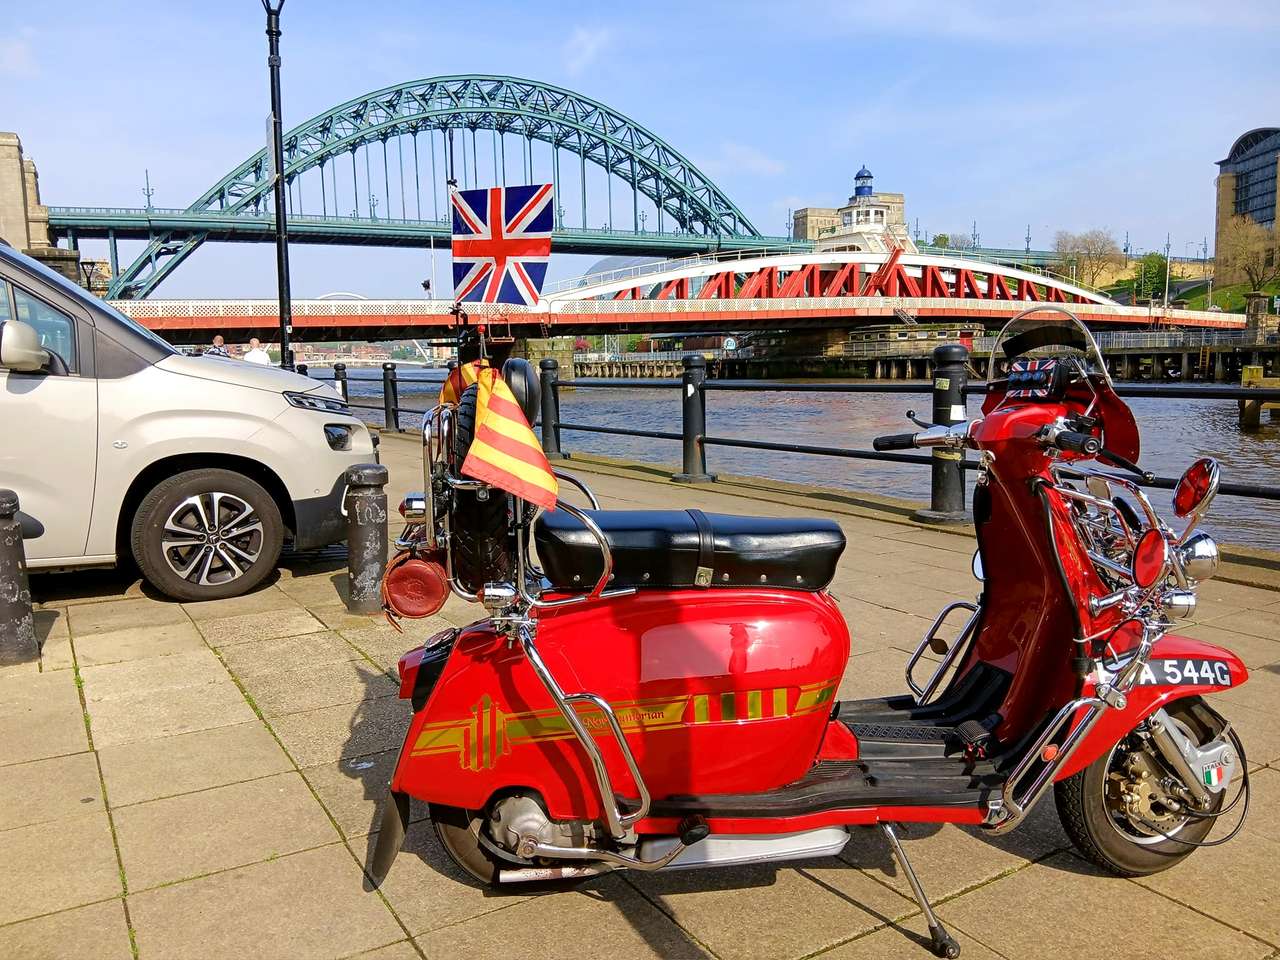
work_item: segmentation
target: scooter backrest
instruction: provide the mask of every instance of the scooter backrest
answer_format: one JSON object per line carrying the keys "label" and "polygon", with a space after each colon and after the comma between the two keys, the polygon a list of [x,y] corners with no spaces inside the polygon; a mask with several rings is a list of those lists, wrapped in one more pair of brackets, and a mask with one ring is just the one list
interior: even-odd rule
{"label": "scooter backrest", "polygon": [[527,359],[512,357],[502,365],[502,375],[530,425],[534,423],[540,409],[541,397],[540,381],[536,369]]}

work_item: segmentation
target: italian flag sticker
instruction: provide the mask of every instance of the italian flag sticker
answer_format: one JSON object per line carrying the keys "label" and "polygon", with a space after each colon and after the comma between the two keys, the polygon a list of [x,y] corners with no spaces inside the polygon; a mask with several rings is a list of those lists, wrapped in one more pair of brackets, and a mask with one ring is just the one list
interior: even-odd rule
{"label": "italian flag sticker", "polygon": [[1213,787],[1219,786],[1223,780],[1223,764],[1220,762],[1216,762],[1203,768],[1203,781],[1206,786]]}

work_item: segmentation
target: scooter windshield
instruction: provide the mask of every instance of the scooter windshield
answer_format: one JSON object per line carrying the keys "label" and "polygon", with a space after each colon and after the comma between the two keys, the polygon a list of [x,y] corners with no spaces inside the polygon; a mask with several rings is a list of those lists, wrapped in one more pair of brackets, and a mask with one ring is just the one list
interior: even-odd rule
{"label": "scooter windshield", "polygon": [[[1013,368],[1013,376],[1028,376],[1029,370],[1034,374],[1038,361],[1055,360],[1060,369],[1065,361],[1073,369],[1062,399],[1075,406],[1077,412],[1097,419],[1103,425],[1107,449],[1136,462],[1140,450],[1139,432],[1131,411],[1117,394],[1097,344],[1087,327],[1068,309],[1046,304],[1031,308],[1013,317],[994,340],[989,367],[993,378]],[[1019,398],[1016,402],[1035,402],[1038,396],[1048,401],[1050,390],[1016,389],[1010,382],[1006,390],[988,395],[983,407],[985,415],[1008,398]]]}
{"label": "scooter windshield", "polygon": [[1068,310],[1050,304],[1023,311],[1007,323],[993,343],[990,370],[998,369],[997,364],[1006,365],[1018,359],[1026,360],[1075,358],[1084,373],[1092,379],[1096,377],[1109,389],[1114,388],[1099,349],[1087,326]]}

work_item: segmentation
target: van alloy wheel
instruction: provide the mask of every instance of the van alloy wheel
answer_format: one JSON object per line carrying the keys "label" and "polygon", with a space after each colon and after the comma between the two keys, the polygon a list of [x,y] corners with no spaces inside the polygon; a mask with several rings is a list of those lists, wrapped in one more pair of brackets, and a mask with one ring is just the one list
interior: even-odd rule
{"label": "van alloy wheel", "polygon": [[264,530],[253,506],[243,499],[229,493],[214,491],[187,497],[172,511],[164,526],[165,538],[161,543],[165,561],[173,572],[186,581],[204,586],[223,584],[238,579],[257,562],[262,552]]}
{"label": "van alloy wheel", "polygon": [[207,601],[239,595],[253,589],[275,569],[286,531],[279,505],[262,485],[246,475],[222,468],[198,468],[163,479],[142,498],[131,521],[129,545],[141,572],[156,590],[180,601]]}

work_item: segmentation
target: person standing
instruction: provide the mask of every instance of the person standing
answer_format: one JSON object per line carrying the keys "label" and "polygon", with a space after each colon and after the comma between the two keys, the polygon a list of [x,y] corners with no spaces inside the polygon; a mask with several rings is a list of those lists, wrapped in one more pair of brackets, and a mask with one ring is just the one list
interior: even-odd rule
{"label": "person standing", "polygon": [[247,362],[264,365],[271,365],[271,360],[270,355],[262,346],[258,338],[250,338],[249,345],[249,350],[243,355],[242,359]]}
{"label": "person standing", "polygon": [[222,335],[215,335],[212,341],[212,345],[204,351],[204,356],[212,356],[225,358],[229,356],[224,339]]}

